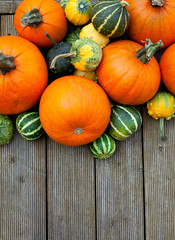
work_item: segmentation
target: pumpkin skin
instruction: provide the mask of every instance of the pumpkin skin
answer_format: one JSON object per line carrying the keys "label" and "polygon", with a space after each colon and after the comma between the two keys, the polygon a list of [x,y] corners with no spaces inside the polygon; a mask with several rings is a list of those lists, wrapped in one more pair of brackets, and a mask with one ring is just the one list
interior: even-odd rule
{"label": "pumpkin skin", "polygon": [[99,85],[92,81],[83,77],[77,76],[64,76],[53,81],[46,89],[42,95],[40,102],[39,108],[39,112],[41,123],[45,131],[51,139],[61,144],[66,145],[73,146],[77,146],[89,143],[93,141],[102,135],[106,128],[109,122],[111,110],[109,101],[107,96],[103,89]]}
{"label": "pumpkin skin", "polygon": [[[36,0],[38,1],[32,0],[23,0],[17,8],[15,13],[14,20],[14,25],[16,30],[19,35],[20,36],[27,39],[35,44],[39,47],[50,47],[53,45],[52,44],[46,36],[45,33],[46,32],[52,37],[55,42],[61,42],[65,36],[67,32],[68,28],[67,20],[65,16],[64,10],[62,8],[59,3],[54,0]],[[37,9],[39,10],[39,14],[41,14],[41,20],[43,21],[38,24],[32,25],[22,26],[21,21],[21,19],[24,15],[24,13],[27,13],[33,9]]]}
{"label": "pumpkin skin", "polygon": [[175,43],[173,44],[167,48],[161,57],[160,62],[160,68],[162,76],[162,80],[165,86],[168,90],[170,92],[174,95],[175,95],[175,61]]}
{"label": "pumpkin skin", "polygon": [[0,106],[0,113],[9,115],[10,114],[17,114],[25,111],[33,107],[38,101],[48,82],[48,75],[47,66],[43,56],[37,47],[32,43],[25,39],[18,36],[4,36],[0,38],[0,51],[6,56],[12,55],[14,58],[14,64],[16,65],[16,69],[12,69],[10,72],[6,72],[4,75],[0,73],[0,99],[1,97]]}
{"label": "pumpkin skin", "polygon": [[128,29],[128,35],[130,39],[140,43],[140,44],[144,44],[141,42],[147,38],[151,39],[152,42],[157,42],[160,38],[164,44],[164,48],[170,45],[171,43],[175,42],[175,37],[174,30],[173,32],[171,27],[175,25],[175,1],[173,0],[166,0],[164,4],[164,6],[152,6],[150,0],[128,0],[129,5],[130,5],[127,9],[130,15],[130,21]]}
{"label": "pumpkin skin", "polygon": [[119,103],[126,105],[139,105],[145,103],[155,95],[159,87],[161,77],[159,65],[153,56],[150,61],[145,64],[143,63],[137,58],[136,53],[143,46],[135,42],[128,40],[121,40],[111,43],[103,49],[103,56],[101,61],[99,65],[96,70],[98,80],[100,84],[107,93],[112,100]]}

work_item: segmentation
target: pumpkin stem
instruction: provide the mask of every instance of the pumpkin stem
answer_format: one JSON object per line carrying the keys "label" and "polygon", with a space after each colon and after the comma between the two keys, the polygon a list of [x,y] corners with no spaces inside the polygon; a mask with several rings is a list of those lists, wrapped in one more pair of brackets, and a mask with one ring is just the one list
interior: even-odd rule
{"label": "pumpkin stem", "polygon": [[39,10],[35,8],[31,10],[23,15],[23,16],[20,20],[21,24],[23,27],[30,26],[34,27],[35,28],[41,23],[43,22],[41,18],[42,16],[39,12]]}
{"label": "pumpkin stem", "polygon": [[152,57],[158,49],[159,50],[162,46],[163,48],[163,43],[160,39],[157,43],[152,43],[150,39],[146,39],[146,41],[147,43],[140,49],[136,52],[137,56],[137,57],[141,62],[145,64],[150,61]]}
{"label": "pumpkin stem", "polygon": [[45,34],[52,43],[55,48],[57,45],[57,44],[53,39],[52,37],[51,39],[51,37],[46,31]]}
{"label": "pumpkin stem", "polygon": [[51,63],[49,68],[52,69],[56,68],[55,67],[55,64],[58,59],[68,57],[76,57],[77,53],[78,52],[74,51],[72,52],[58,55],[54,58],[53,59]]}
{"label": "pumpkin stem", "polygon": [[126,1],[122,1],[120,2],[123,7],[128,6],[129,7],[130,6],[128,2]]}
{"label": "pumpkin stem", "polygon": [[78,135],[82,133],[83,133],[83,129],[81,128],[75,128],[74,131],[75,134]]}
{"label": "pumpkin stem", "polygon": [[7,73],[5,72],[10,72],[11,70],[16,68],[16,66],[13,61],[14,60],[14,56],[8,55],[10,56],[5,56],[0,50],[0,74],[4,75]]}
{"label": "pumpkin stem", "polygon": [[160,123],[160,135],[162,140],[165,141],[167,140],[167,136],[164,135],[164,118],[161,118],[159,119]]}
{"label": "pumpkin stem", "polygon": [[164,6],[165,0],[151,0],[151,4],[152,6],[156,6],[160,7]]}

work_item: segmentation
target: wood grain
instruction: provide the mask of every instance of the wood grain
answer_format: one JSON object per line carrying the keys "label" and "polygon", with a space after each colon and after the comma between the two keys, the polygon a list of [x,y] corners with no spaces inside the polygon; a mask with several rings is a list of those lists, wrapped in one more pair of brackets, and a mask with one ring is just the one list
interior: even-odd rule
{"label": "wood grain", "polygon": [[[13,116],[14,127],[15,129],[14,135],[10,143],[5,146],[0,146],[0,205],[1,209],[0,212],[0,240],[45,240],[46,238],[46,163],[46,153],[45,149],[46,145],[46,136],[43,135],[41,139],[31,142],[25,140],[17,133],[15,125],[15,116]],[[1,16],[1,35],[16,34],[13,25],[13,16],[5,16]]]}
{"label": "wood grain", "polygon": [[95,193],[94,170],[94,161],[87,146],[77,147],[71,147],[63,146],[48,139],[47,156],[47,165],[48,193],[47,191],[48,199],[48,239],[53,240],[95,240]]}
{"label": "wood grain", "polygon": [[96,202],[97,210],[97,240],[103,240],[143,240],[144,238],[144,213],[143,190],[143,175],[142,152],[142,148],[141,144],[142,138],[142,134],[141,129],[129,138],[123,141],[116,141],[117,147],[115,154],[111,157],[103,161],[101,160],[96,160],[96,194],[97,204]]}
{"label": "wood grain", "polygon": [[146,230],[146,240],[164,240],[166,239],[171,240],[175,240],[175,173],[175,163],[174,159],[175,153],[175,137],[175,118],[165,122],[165,133],[168,137],[167,141],[164,142],[160,139],[159,122],[151,118],[147,113],[145,105],[143,129],[144,157],[145,195],[145,208]]}
{"label": "wood grain", "polygon": [[6,1],[0,0],[0,14],[10,14],[14,13],[17,7],[22,1],[23,0],[4,0]]}

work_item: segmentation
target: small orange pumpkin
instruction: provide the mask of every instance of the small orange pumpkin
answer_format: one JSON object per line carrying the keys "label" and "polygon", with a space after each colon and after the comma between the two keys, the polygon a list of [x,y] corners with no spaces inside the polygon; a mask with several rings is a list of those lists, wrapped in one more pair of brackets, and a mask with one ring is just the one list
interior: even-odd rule
{"label": "small orange pumpkin", "polygon": [[101,61],[96,70],[98,81],[103,88],[107,93],[112,100],[121,104],[128,105],[139,105],[144,103],[153,97],[156,93],[159,87],[161,77],[159,65],[153,55],[155,52],[157,50],[163,45],[161,41],[154,43],[148,40],[144,47],[136,42],[128,40],[121,40],[110,43],[103,50],[103,56]]}
{"label": "small orange pumpkin", "polygon": [[162,81],[165,86],[168,90],[168,91],[174,95],[175,95],[175,43],[173,43],[165,50],[161,57],[160,62],[160,68],[162,77]]}
{"label": "small orange pumpkin", "polygon": [[18,36],[4,36],[0,38],[0,100],[0,114],[17,114],[25,111],[31,108],[36,104],[40,97],[43,91],[47,85],[48,79],[48,75],[47,66],[43,56],[37,47],[32,43],[25,39]]}
{"label": "small orange pumpkin", "polygon": [[59,143],[66,145],[73,146],[77,146],[89,143],[100,137],[105,130],[109,122],[111,110],[109,101],[107,96],[103,89],[96,83],[86,78],[79,76],[65,76],[55,80],[47,87],[43,93],[40,101],[39,110],[40,117],[41,123],[45,131],[51,139]]}
{"label": "small orange pumpkin", "polygon": [[15,13],[14,20],[14,25],[17,32],[20,36],[27,39],[35,44],[39,47],[51,47],[52,45],[51,41],[46,37],[45,32],[46,32],[52,37],[55,42],[61,42],[65,36],[68,28],[67,21],[64,11],[58,2],[54,0],[23,0],[17,8]]}

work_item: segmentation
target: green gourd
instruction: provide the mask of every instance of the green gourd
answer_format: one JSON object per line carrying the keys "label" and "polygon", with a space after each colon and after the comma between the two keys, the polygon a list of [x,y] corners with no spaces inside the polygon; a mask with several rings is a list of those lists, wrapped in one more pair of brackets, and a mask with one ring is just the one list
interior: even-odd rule
{"label": "green gourd", "polygon": [[75,41],[79,39],[80,31],[81,33],[81,28],[77,27],[77,28],[67,35],[65,39],[65,42],[68,43],[72,45]]}
{"label": "green gourd", "polygon": [[95,158],[101,159],[105,159],[108,158],[114,154],[116,147],[116,145],[114,139],[110,136],[108,134],[104,133],[99,138],[94,141],[90,143],[90,150],[92,154]]}
{"label": "green gourd", "polygon": [[88,38],[84,38],[76,40],[74,43],[73,43],[69,53],[63,54],[58,54],[52,61],[50,65],[50,69],[55,68],[55,64],[58,59],[63,58],[71,57],[71,62],[74,66],[76,70],[77,69],[83,71],[92,71],[96,69],[100,62],[102,58],[102,50],[100,46],[94,41]]}
{"label": "green gourd", "polygon": [[98,2],[93,6],[91,14],[91,21],[95,29],[100,33],[108,37],[118,37],[122,35],[126,30],[128,28],[130,16],[126,8],[126,6],[130,6],[129,5],[126,1],[114,0],[103,0]]}
{"label": "green gourd", "polygon": [[[71,44],[66,42],[56,43],[54,41],[46,32],[47,37],[52,41],[53,45],[53,47],[48,51],[47,56],[47,65],[50,66],[52,62],[52,61],[57,55],[64,54],[68,52],[70,52],[71,46]],[[71,62],[71,58],[69,57],[65,58],[61,58],[56,61],[53,68],[51,68],[51,71],[56,74],[58,73],[60,74],[64,74],[66,73],[68,75],[73,73],[75,69]]]}
{"label": "green gourd", "polygon": [[26,112],[19,114],[16,120],[16,126],[18,131],[21,136],[27,140],[34,140],[39,138],[44,132],[44,130],[41,124],[39,114],[38,112]]}
{"label": "green gourd", "polygon": [[13,124],[10,118],[6,115],[4,115],[0,114],[0,145],[3,145],[8,144],[11,139],[13,135],[14,129]]}
{"label": "green gourd", "polygon": [[135,108],[131,106],[118,105],[114,105],[111,109],[111,116],[110,121],[108,127],[108,131],[110,135],[114,138],[118,140],[124,140],[129,137],[136,131],[141,127],[142,123],[142,118],[138,110]]}

